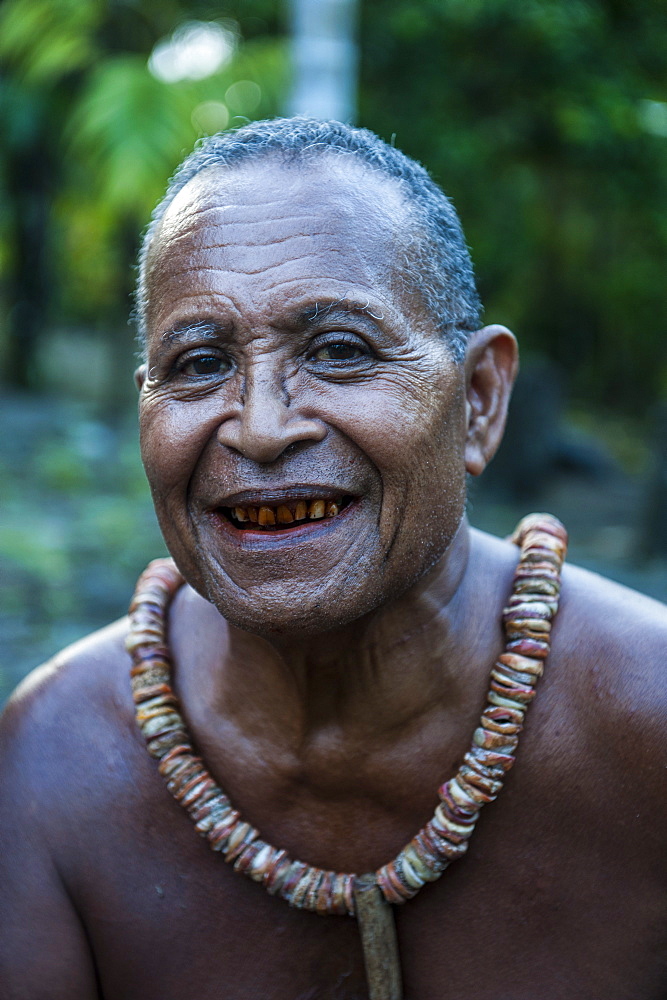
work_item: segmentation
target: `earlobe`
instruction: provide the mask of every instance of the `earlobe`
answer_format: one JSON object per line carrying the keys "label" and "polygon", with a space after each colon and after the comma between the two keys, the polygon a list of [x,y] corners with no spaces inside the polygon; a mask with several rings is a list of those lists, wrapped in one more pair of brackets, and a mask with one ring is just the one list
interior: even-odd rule
{"label": "earlobe", "polygon": [[480,475],[497,450],[503,435],[511,390],[518,368],[518,352],[516,340],[510,330],[498,325],[492,325],[477,331],[470,339],[464,364],[466,369],[466,412],[467,418],[465,452],[466,471],[472,475]]}
{"label": "earlobe", "polygon": [[135,370],[134,377],[135,384],[138,390],[141,391],[147,374],[147,365],[144,363]]}

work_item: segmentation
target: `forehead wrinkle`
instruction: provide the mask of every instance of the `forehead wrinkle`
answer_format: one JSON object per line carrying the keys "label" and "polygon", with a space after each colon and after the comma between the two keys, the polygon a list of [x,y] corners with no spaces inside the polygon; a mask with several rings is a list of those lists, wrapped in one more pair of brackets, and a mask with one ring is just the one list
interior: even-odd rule
{"label": "forehead wrinkle", "polygon": [[[280,201],[263,204],[214,204],[200,209],[190,208],[183,210],[172,219],[167,221],[171,224],[168,228],[175,228],[187,221],[201,222],[201,218],[211,213],[222,215],[222,220],[206,220],[206,224],[231,226],[246,225],[252,226],[266,223],[266,208],[270,205],[279,205],[283,207],[284,211],[275,215],[271,221],[278,222],[289,220],[304,222],[321,221],[321,216],[309,208],[300,212],[293,202],[286,202],[282,199]],[[350,211],[341,211],[341,214],[352,220],[356,218],[355,214]],[[229,219],[229,215],[236,212],[244,213],[243,217]],[[253,213],[257,213],[257,218],[252,217]]]}
{"label": "forehead wrinkle", "polygon": [[[411,208],[393,180],[382,176],[351,160],[342,165],[336,158],[324,157],[319,163],[299,165],[296,170],[288,163],[278,160],[239,164],[227,169],[221,165],[212,165],[195,176],[182,188],[168,207],[161,224],[177,227],[183,216],[193,218],[216,214],[243,213],[242,223],[250,226],[265,223],[267,208],[283,208],[285,214],[278,212],[274,222],[287,218],[322,221],[322,207],[331,211],[337,220],[345,219],[352,224],[359,224],[359,191],[363,189],[363,204],[379,231],[392,232],[411,212]],[[275,182],[279,175],[282,181],[279,197],[275,197]]]}
{"label": "forehead wrinkle", "polygon": [[[222,242],[200,243],[193,248],[192,253],[203,252],[214,249],[228,249],[240,247],[254,248],[260,245],[279,245],[297,239],[307,239],[312,242],[322,238],[339,238],[341,233],[330,232],[319,229],[315,232],[297,232],[279,237],[273,237],[266,243],[258,244],[256,240],[242,240],[234,238],[233,242],[227,241]],[[187,239],[192,234],[184,233],[176,237],[181,240]],[[237,223],[243,228],[247,228],[247,224]]]}
{"label": "forehead wrinkle", "polygon": [[[329,314],[335,307],[367,315],[374,320],[387,320],[396,324],[402,321],[402,311],[383,295],[378,295],[378,284],[358,284],[356,292],[351,289],[349,281],[337,276],[323,278],[322,274],[314,273],[273,282],[267,300],[267,307],[274,316],[288,310],[294,314],[309,312],[308,322],[313,322],[324,314],[325,309]],[[190,300],[207,301],[206,310],[212,317],[222,303],[237,316],[239,309],[235,297],[222,289],[204,284],[204,288],[179,289],[178,300],[179,304]],[[191,272],[207,272],[218,274],[223,278],[226,272],[221,272],[219,268],[194,268],[185,269]],[[180,271],[162,276],[167,280],[179,277]],[[312,293],[304,292],[303,285],[311,283],[314,287]],[[285,304],[284,297],[292,289],[296,289],[289,302]],[[335,291],[336,286],[345,289],[342,293]],[[391,287],[387,284],[386,291],[391,294]]]}
{"label": "forehead wrinkle", "polygon": [[[256,240],[250,239],[245,240],[236,238],[230,233],[230,238],[219,242],[215,241],[205,242],[200,238],[196,240],[197,230],[192,230],[179,233],[170,237],[167,246],[170,251],[167,259],[171,259],[175,248],[185,251],[190,257],[216,249],[227,250],[242,249],[255,249],[259,246],[277,246],[295,240],[308,240],[310,245],[329,240],[338,240],[343,248],[349,250],[349,244],[347,239],[341,237],[341,233],[327,231],[320,228],[316,231],[296,232],[281,236],[272,236],[271,239],[260,243]],[[152,267],[159,265],[160,258],[164,253],[164,247],[158,247]],[[244,224],[239,222],[238,226],[244,229],[248,227]],[[188,251],[188,240],[192,245]],[[265,225],[265,221],[261,221],[261,225]],[[340,248],[330,247],[336,249],[340,252]]]}
{"label": "forehead wrinkle", "polygon": [[[239,205],[237,201],[231,200],[226,202],[210,199],[208,203],[204,202],[198,204],[197,197],[185,206],[178,206],[170,213],[177,221],[180,215],[192,217],[201,217],[213,212],[227,213],[240,207],[245,211],[255,209],[263,209],[275,205],[285,205],[285,199],[282,197],[268,201],[261,202],[257,200],[252,204]],[[164,217],[169,221],[169,213]]]}
{"label": "forehead wrinkle", "polygon": [[[266,196],[262,199],[262,186],[252,182],[253,171],[246,166],[236,177],[223,176],[221,185],[201,184],[202,175],[193,178],[180,194],[188,193],[190,197],[183,203],[178,195],[168,208],[156,238],[174,235],[185,226],[207,225],[253,227],[266,225],[267,209],[279,209],[271,220],[274,225],[290,221],[303,224],[307,231],[304,235],[311,235],[313,222],[321,227],[323,220],[322,209],[329,210],[339,223],[344,220],[352,226],[359,227],[359,206],[350,200],[350,195],[358,196],[358,189],[346,175],[338,185],[335,171],[332,179],[340,197],[334,200],[329,194],[318,192],[314,195],[312,184],[308,185],[310,171],[298,171],[293,184],[277,198]],[[390,236],[398,222],[395,211],[387,211],[386,191],[379,192],[384,196],[370,190],[369,195],[372,205],[364,203],[371,216],[379,235]],[[322,173],[316,173],[315,179],[322,181]],[[398,199],[403,212],[408,208]],[[187,189],[196,184],[195,190]]]}
{"label": "forehead wrinkle", "polygon": [[[253,275],[265,273],[278,268],[289,266],[293,264],[292,260],[264,264],[262,267],[256,269],[240,268],[235,268],[227,265],[223,268],[210,266],[201,266],[197,265],[190,267],[185,267],[167,272],[167,277],[176,277],[190,273],[207,273],[243,275]],[[328,252],[339,254],[347,253],[345,249],[331,248]],[[303,280],[313,280],[313,277],[304,276]]]}
{"label": "forehead wrinkle", "polygon": [[[276,295],[282,294],[292,286],[300,286],[308,282],[312,283],[313,291],[302,291],[293,295],[292,300],[301,309],[317,302],[335,303],[341,298],[350,304],[368,306],[375,300],[383,308],[394,311],[394,307],[378,292],[378,283],[364,284],[362,280],[354,280],[336,275],[323,276],[320,272],[310,275],[306,274],[276,282],[271,287],[269,301]],[[337,292],[336,287],[346,289],[341,293]],[[385,286],[386,291],[391,292],[391,287]]]}
{"label": "forehead wrinkle", "polygon": [[[177,200],[171,204],[161,222],[159,231],[156,235],[157,240],[164,235],[168,236],[173,232],[188,223],[198,223],[210,221],[211,224],[219,224],[232,225],[243,224],[243,220],[231,220],[226,217],[235,210],[248,213],[254,210],[261,214],[259,218],[247,220],[249,225],[259,224],[265,220],[266,210],[272,206],[285,205],[285,198],[251,204],[240,204],[236,202],[222,203],[218,201],[201,204],[197,199],[201,196],[196,197],[185,205],[179,205]],[[290,203],[290,212],[276,218],[300,217]],[[215,215],[223,215],[224,219],[216,223]],[[211,220],[205,219],[210,213],[215,217]],[[310,218],[314,217],[311,211]]]}
{"label": "forehead wrinkle", "polygon": [[[155,237],[151,270],[186,274],[196,269],[195,263],[200,255],[218,250],[232,256],[236,250],[243,255],[259,247],[278,248],[293,241],[298,256],[304,256],[298,241],[304,241],[308,253],[336,254],[337,259],[351,253],[365,272],[369,266],[383,270],[382,261],[386,262],[389,245],[395,236],[395,223],[383,213],[372,212],[375,235],[360,258],[357,242],[360,227],[364,230],[357,212],[341,209],[340,205],[327,204],[325,212],[319,202],[313,207],[313,195],[311,190],[301,212],[291,200],[288,204],[282,197],[278,205],[285,203],[285,214],[268,220],[262,206],[242,200],[231,206],[209,205],[197,206],[194,199],[170,220],[170,225]],[[226,261],[220,261],[226,265],[221,270],[237,273],[256,274],[279,265],[267,262],[265,267],[229,267]],[[273,230],[260,242],[253,238],[253,232],[260,226],[261,236],[268,222]],[[187,260],[187,265],[174,272],[169,267],[178,256]],[[216,222],[215,218],[204,221],[202,215],[225,216]],[[327,224],[327,214],[332,224],[337,219],[332,231]],[[230,210],[238,217],[229,219]],[[204,265],[201,272],[213,270]]]}
{"label": "forehead wrinkle", "polygon": [[[279,196],[271,197],[265,184],[253,183],[251,163],[248,163],[236,171],[216,166],[208,168],[218,174],[217,183],[212,183],[212,177],[206,177],[206,169],[191,178],[169,205],[164,218],[186,212],[194,214],[205,213],[212,210],[237,207],[242,200],[244,207],[257,207],[262,208],[285,204],[288,199],[291,206],[297,206],[305,204],[299,198],[302,188],[302,171],[295,175],[293,182],[283,187]],[[271,170],[269,175],[273,178],[276,174],[276,170]]]}
{"label": "forehead wrinkle", "polygon": [[[169,207],[187,206],[199,201],[204,207],[224,196],[233,203],[250,196],[255,204],[277,204],[289,198],[292,203],[302,203],[301,195],[309,180],[337,187],[341,196],[362,186],[379,192],[379,200],[385,203],[390,199],[399,206],[405,200],[394,179],[368,168],[366,164],[360,163],[353,157],[346,158],[343,164],[338,157],[323,156],[311,162],[290,163],[278,155],[229,165],[211,164],[194,174],[175,196]],[[267,180],[274,181],[277,176],[281,176],[280,195],[275,199]],[[388,195],[387,188],[394,188],[393,195]]]}
{"label": "forehead wrinkle", "polygon": [[[340,236],[340,233],[330,232],[322,228],[322,216],[310,208],[300,212],[293,202],[286,202],[282,199],[278,202],[268,202],[264,204],[218,204],[197,208],[191,205],[177,213],[171,218],[167,214],[155,242],[177,240],[190,237],[201,227],[208,227],[232,230],[265,226],[267,221],[266,210],[270,205],[280,205],[284,207],[284,211],[273,216],[271,221],[274,225],[289,222],[303,227],[304,230],[270,242],[281,242],[293,235],[305,235]],[[356,215],[349,211],[340,211],[338,217],[344,216],[352,222],[356,222]],[[204,219],[211,212],[213,219]],[[317,226],[314,233],[313,224]]]}
{"label": "forehead wrinkle", "polygon": [[[346,202],[342,210],[327,197],[324,206],[310,183],[296,204],[281,193],[280,199],[268,198],[263,205],[285,207],[284,217],[266,220],[265,209],[258,202],[262,188],[233,191],[200,191],[171,216],[169,230],[157,234],[152,278],[162,285],[173,282],[191,286],[191,292],[177,286],[173,291],[181,303],[204,296],[214,306],[223,296],[226,281],[240,292],[243,286],[236,283],[266,273],[267,287],[258,290],[273,316],[285,315],[299,299],[310,307],[313,320],[325,307],[330,314],[335,304],[373,319],[402,317],[403,311],[396,281],[401,269],[391,251],[395,249],[396,217],[374,196],[368,212],[362,210],[362,217],[349,211],[354,206]],[[317,273],[303,273],[295,278],[284,275],[284,269],[297,265],[308,269],[308,256],[317,255]],[[295,251],[289,260],[272,260],[271,247],[286,246]],[[267,226],[267,220],[274,229],[260,245],[252,239],[258,227]],[[258,267],[252,251],[261,246],[265,262]],[[280,300],[281,292],[295,290],[292,304]],[[345,301],[350,295],[341,296],[337,290],[356,292],[354,305]],[[235,200],[233,205],[220,205],[219,200],[226,196]],[[366,233],[365,221],[374,223],[372,234]],[[220,257],[218,267],[206,257]],[[313,232],[308,223],[315,221],[318,229]],[[332,262],[330,271],[326,266],[326,257]],[[253,289],[253,309],[257,306]],[[269,301],[277,291],[276,301]],[[235,249],[241,258],[235,260]],[[350,283],[351,269],[355,276]]]}
{"label": "forehead wrinkle", "polygon": [[[190,292],[183,292],[179,293],[179,302],[191,299],[214,298],[217,300],[226,300],[229,304],[233,306],[233,300],[222,293],[210,292],[206,293],[196,289]],[[158,309],[159,305],[154,308]]]}
{"label": "forehead wrinkle", "polygon": [[[167,280],[187,274],[213,272],[254,275],[282,266],[291,266],[297,261],[312,256],[320,256],[323,260],[334,255],[336,259],[351,255],[364,272],[370,266],[374,269],[383,268],[378,260],[364,260],[346,238],[339,233],[326,232],[297,233],[277,238],[272,238],[261,244],[255,241],[203,242],[192,234],[182,233],[157,248],[150,266],[148,281]],[[271,257],[279,254],[279,261],[264,260],[261,266],[253,267],[248,254],[265,247]],[[212,265],[208,263],[209,255],[217,250],[224,254],[219,264]],[[278,252],[280,248],[291,244],[294,252],[289,256],[281,256]],[[236,266],[236,256],[241,256],[247,263]]]}

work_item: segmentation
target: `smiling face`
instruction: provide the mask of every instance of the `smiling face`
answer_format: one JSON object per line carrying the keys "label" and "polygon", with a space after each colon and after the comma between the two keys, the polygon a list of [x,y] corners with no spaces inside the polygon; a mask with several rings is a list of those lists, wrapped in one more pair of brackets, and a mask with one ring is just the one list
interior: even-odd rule
{"label": "smiling face", "polygon": [[142,453],[161,527],[169,548],[188,581],[233,623],[260,634],[326,630],[355,619],[409,588],[446,551],[462,519],[465,495],[466,379],[414,294],[407,293],[394,262],[413,223],[395,185],[344,157],[343,162],[322,158],[315,167],[286,167],[267,160],[224,171],[212,167],[192,180],[172,202],[151,248],[148,264],[147,367],[140,398]]}

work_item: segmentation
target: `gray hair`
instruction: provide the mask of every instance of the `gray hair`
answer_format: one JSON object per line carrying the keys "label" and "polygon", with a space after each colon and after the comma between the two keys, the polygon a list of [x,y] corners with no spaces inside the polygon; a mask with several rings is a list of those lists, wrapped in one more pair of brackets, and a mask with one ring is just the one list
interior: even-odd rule
{"label": "gray hair", "polygon": [[456,362],[462,360],[469,333],[480,327],[481,305],[475,283],[472,264],[459,219],[451,202],[420,164],[367,130],[353,127],[337,121],[322,121],[305,117],[295,117],[254,122],[204,139],[182,163],[169,183],[165,196],[157,206],[144,236],[140,252],[135,314],[140,342],[145,343],[148,299],[146,283],[148,254],[155,234],[171,202],[186,184],[203,170],[210,167],[229,167],[271,156],[279,156],[285,164],[310,164],[320,155],[351,155],[360,163],[395,181],[417,223],[402,262],[401,272],[406,285],[419,293],[436,326],[446,336]]}

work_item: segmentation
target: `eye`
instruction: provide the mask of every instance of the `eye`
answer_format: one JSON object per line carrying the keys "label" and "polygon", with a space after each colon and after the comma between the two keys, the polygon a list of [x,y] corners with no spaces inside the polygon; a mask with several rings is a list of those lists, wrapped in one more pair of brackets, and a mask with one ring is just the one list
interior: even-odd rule
{"label": "eye", "polygon": [[313,358],[318,361],[346,361],[355,360],[364,356],[365,354],[361,347],[356,344],[342,341],[328,343],[316,349],[313,354]]}
{"label": "eye", "polygon": [[229,371],[231,363],[223,358],[213,355],[202,355],[202,356],[186,359],[180,367],[180,372],[185,375],[191,377],[223,374]]}

